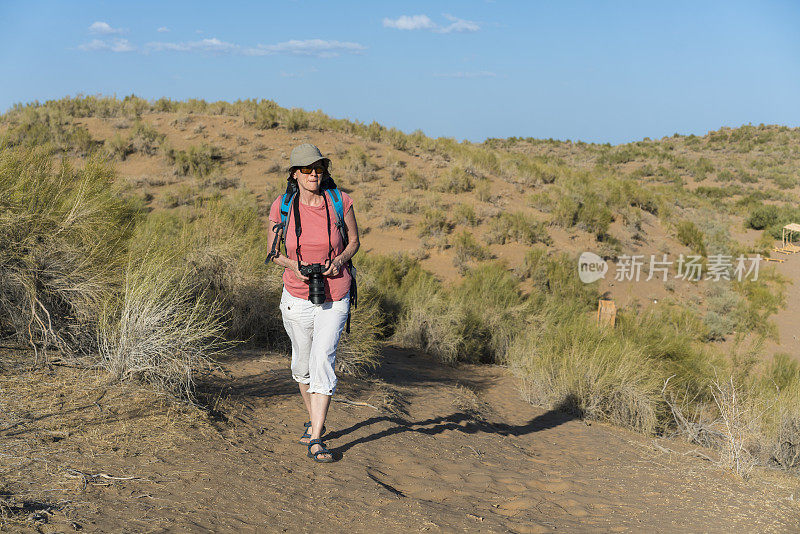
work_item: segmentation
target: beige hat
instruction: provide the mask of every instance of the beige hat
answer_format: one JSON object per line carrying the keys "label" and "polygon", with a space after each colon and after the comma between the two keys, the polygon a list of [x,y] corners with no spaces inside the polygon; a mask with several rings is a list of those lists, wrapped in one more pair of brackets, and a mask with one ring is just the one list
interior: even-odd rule
{"label": "beige hat", "polygon": [[303,167],[308,166],[318,161],[323,160],[326,167],[328,167],[330,163],[329,159],[323,156],[318,147],[309,143],[304,143],[294,148],[291,153],[290,158],[290,166],[288,170],[297,167]]}

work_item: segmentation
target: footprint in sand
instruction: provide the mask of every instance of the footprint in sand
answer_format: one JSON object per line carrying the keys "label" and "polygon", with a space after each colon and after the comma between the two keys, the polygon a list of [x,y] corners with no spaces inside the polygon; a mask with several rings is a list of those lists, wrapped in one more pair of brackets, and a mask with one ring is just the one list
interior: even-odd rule
{"label": "footprint in sand", "polygon": [[564,509],[567,513],[575,517],[584,517],[588,515],[588,512],[586,507],[577,501],[573,499],[558,499],[553,501]]}
{"label": "footprint in sand", "polygon": [[575,487],[571,482],[556,478],[552,478],[545,480],[531,479],[526,482],[527,486],[531,488],[552,493],[562,494],[573,489]]}
{"label": "footprint in sand", "polygon": [[522,523],[518,522],[508,521],[505,526],[507,527],[510,532],[517,534],[540,534],[549,533],[554,531],[553,527],[533,522],[528,522]]}

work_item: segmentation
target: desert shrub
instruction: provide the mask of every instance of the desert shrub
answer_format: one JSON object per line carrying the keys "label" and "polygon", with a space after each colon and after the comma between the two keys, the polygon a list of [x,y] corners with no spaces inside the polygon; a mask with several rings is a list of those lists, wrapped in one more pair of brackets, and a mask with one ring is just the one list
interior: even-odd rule
{"label": "desert shrub", "polygon": [[773,205],[759,205],[752,210],[745,223],[747,227],[758,230],[762,230],[777,223],[780,217],[780,212],[777,206]]}
{"label": "desert shrub", "polygon": [[428,236],[435,237],[442,236],[448,234],[452,229],[452,224],[448,219],[445,213],[439,209],[428,209],[423,213],[423,217],[419,224],[418,237],[424,237]]}
{"label": "desert shrub", "polygon": [[659,310],[642,313],[619,312],[616,329],[595,325],[592,319],[571,301],[559,299],[549,299],[524,335],[518,337],[509,350],[510,365],[523,380],[528,397],[532,402],[566,410],[580,416],[608,421],[647,433],[674,425],[661,394],[666,378],[673,377],[670,382],[675,391],[688,392],[696,402],[709,401],[707,381],[721,361],[705,350],[697,339],[697,332],[703,329],[697,318],[678,310]]}
{"label": "desert shrub", "polygon": [[681,243],[689,248],[693,252],[702,256],[706,256],[707,254],[706,247],[704,241],[704,236],[701,230],[691,221],[683,220],[677,226],[677,238]]}
{"label": "desert shrub", "polygon": [[309,120],[306,112],[299,108],[293,108],[286,113],[284,121],[285,126],[290,133],[309,128]]}
{"label": "desert shrub", "polygon": [[464,169],[457,167],[452,167],[446,174],[439,179],[436,185],[436,190],[443,192],[457,193],[470,192],[474,187],[474,181],[471,175],[467,173]]}
{"label": "desert shrub", "polygon": [[223,157],[222,149],[216,146],[203,144],[199,146],[191,145],[188,150],[178,150],[168,147],[165,152],[165,156],[168,162],[174,166],[176,174],[183,176],[191,174],[201,178],[207,176],[220,168]]}
{"label": "desert shrub", "polygon": [[511,339],[524,322],[524,301],[518,286],[518,282],[501,263],[484,263],[468,271],[461,284],[449,289],[444,288],[431,276],[417,276],[403,288],[402,309],[393,338],[396,342],[428,352],[446,362],[461,360],[475,362],[503,362]]}
{"label": "desert shrub", "polygon": [[128,138],[122,136],[117,132],[113,137],[105,141],[106,152],[110,156],[124,161],[128,155],[132,154],[134,151],[132,144]]}
{"label": "desert shrub", "polygon": [[404,225],[404,221],[398,217],[392,216],[385,216],[379,225],[380,228],[401,227]]}
{"label": "desert shrub", "polygon": [[704,318],[708,331],[706,338],[710,341],[717,340],[723,340],[736,329],[741,319],[737,317],[744,303],[742,297],[730,289],[729,284],[718,282],[710,285],[707,290],[706,300],[708,311]]}
{"label": "desert shrub", "polygon": [[151,125],[140,120],[136,120],[131,133],[131,144],[134,151],[147,155],[151,155],[155,154],[159,146],[164,142],[165,138],[164,134],[159,134],[157,130]]}
{"label": "desert shrub", "polygon": [[158,389],[189,399],[194,390],[193,373],[209,366],[212,357],[221,349],[220,336],[224,330],[223,313],[217,302],[210,300],[189,280],[188,271],[170,258],[162,256],[163,243],[155,242],[150,244],[144,256],[132,257],[126,269],[124,289],[118,298],[107,303],[101,314],[98,329],[100,364],[120,379],[138,379]]}
{"label": "desert shrub", "polygon": [[711,161],[704,157],[699,157],[694,163],[690,168],[690,169],[696,180],[701,181],[705,180],[709,173],[715,172],[715,167]]}
{"label": "desert shrub", "polygon": [[419,205],[415,199],[406,197],[390,206],[390,210],[406,214],[411,214],[416,213],[419,209]]}
{"label": "desert shrub", "polygon": [[3,150],[0,154],[0,261],[0,330],[14,335],[19,342],[31,345],[34,349],[54,347],[66,354],[93,351],[95,347],[95,328],[101,303],[120,285],[120,273],[124,268],[126,244],[138,215],[136,205],[124,199],[113,183],[113,172],[96,158],[89,160],[83,169],[75,170],[66,161],[55,171],[46,150]]}
{"label": "desert shrub", "polygon": [[607,203],[595,195],[587,195],[583,198],[572,195],[566,195],[559,198],[553,211],[553,222],[566,228],[576,226],[599,237],[605,236],[613,219],[613,214],[607,206]]}
{"label": "desert shrub", "polygon": [[480,184],[475,188],[475,192],[478,199],[482,202],[488,202],[492,200],[492,189],[491,185],[487,182]]}
{"label": "desert shrub", "polygon": [[744,278],[740,281],[732,279],[731,284],[734,290],[746,299],[745,306],[739,310],[739,330],[756,332],[762,335],[777,339],[777,326],[769,318],[785,306],[785,287],[789,280],[772,269],[761,269],[757,280],[750,278]]}
{"label": "desert shrub", "polygon": [[263,263],[265,254],[266,228],[259,217],[258,205],[252,194],[244,191],[238,191],[231,196],[205,202],[190,218],[172,214],[151,214],[146,223],[140,226],[137,244],[159,239],[165,249],[173,250],[181,263],[186,266],[188,282],[208,298],[217,302],[226,315],[225,337],[230,340],[250,341],[278,349],[287,347],[278,305],[280,298],[281,282],[279,270],[267,268]]}
{"label": "desert shrub", "polygon": [[473,207],[469,204],[458,204],[453,211],[453,219],[455,224],[470,226],[477,226],[480,221],[477,216]]}
{"label": "desert shrub", "polygon": [[342,159],[346,171],[354,183],[372,181],[378,177],[375,173],[377,167],[361,146],[352,146],[345,154]]}
{"label": "desert shrub", "polygon": [[428,180],[423,176],[416,171],[412,170],[408,170],[405,175],[403,182],[403,190],[414,189],[428,189]]}
{"label": "desert shrub", "polygon": [[566,302],[570,302],[587,312],[596,307],[599,296],[596,283],[592,284],[584,284],[577,275],[575,268],[576,260],[565,253],[555,254],[549,254],[545,247],[538,246],[532,248],[526,252],[522,267],[517,271],[522,279],[529,279],[532,283],[535,290],[530,296],[533,305],[537,308],[543,307],[549,299],[553,298]]}
{"label": "desert shrub", "polygon": [[537,220],[532,217],[521,212],[503,212],[489,222],[489,229],[485,238],[488,244],[497,243],[503,244],[511,241],[515,241],[529,245],[539,242],[547,244],[551,243],[551,239],[543,222]]}
{"label": "desert shrub", "polygon": [[658,427],[659,395],[663,382],[656,366],[649,362],[642,348],[607,329],[597,327],[585,315],[560,313],[542,317],[529,331],[517,338],[509,350],[510,367],[522,378],[523,392],[530,402],[562,410],[580,417],[607,421],[643,432],[652,432]]}
{"label": "desert shrub", "polygon": [[64,113],[44,108],[32,108],[28,107],[6,118],[10,126],[3,136],[3,143],[11,147],[22,147],[26,148],[45,147],[50,151],[74,153],[86,156],[97,144],[83,126],[72,124]]}
{"label": "desert shrub", "polygon": [[360,375],[366,371],[375,368],[380,361],[380,355],[381,339],[384,333],[383,325],[385,321],[378,297],[370,291],[360,291],[357,308],[351,310],[351,333],[343,332],[337,351],[336,363],[338,372],[350,375]]}
{"label": "desert shrub", "polygon": [[491,253],[487,248],[479,244],[472,234],[468,230],[464,230],[456,235],[453,242],[454,256],[453,262],[461,274],[465,273],[470,262],[479,262],[491,258]]}

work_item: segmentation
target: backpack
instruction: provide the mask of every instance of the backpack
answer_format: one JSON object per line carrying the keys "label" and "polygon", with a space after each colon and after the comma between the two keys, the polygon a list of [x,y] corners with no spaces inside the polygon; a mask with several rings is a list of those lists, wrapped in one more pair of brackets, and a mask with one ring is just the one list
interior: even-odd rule
{"label": "backpack", "polygon": [[[281,197],[280,210],[281,221],[274,226],[275,238],[265,263],[269,264],[280,252],[280,245],[283,244],[285,251],[285,232],[292,204],[298,192],[298,185],[289,179],[286,191]],[[349,242],[346,226],[344,220],[344,211],[342,197],[332,178],[328,176],[322,180],[320,187],[323,193],[333,205],[335,214],[335,225],[340,234],[345,249]],[[357,295],[356,270],[350,259],[345,266],[351,274],[351,281],[349,305],[352,309],[357,307]],[[348,312],[345,332],[350,333],[350,308]]]}

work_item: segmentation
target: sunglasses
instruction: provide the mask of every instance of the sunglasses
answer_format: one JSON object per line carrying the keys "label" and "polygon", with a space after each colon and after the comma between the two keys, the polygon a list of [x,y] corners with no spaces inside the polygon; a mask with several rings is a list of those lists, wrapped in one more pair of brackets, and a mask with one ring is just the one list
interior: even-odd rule
{"label": "sunglasses", "polygon": [[326,167],[321,165],[315,165],[317,166],[305,167],[299,167],[298,169],[302,174],[307,175],[312,173],[312,171],[316,171],[317,174],[324,174],[326,170]]}

